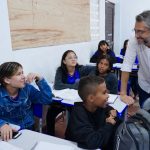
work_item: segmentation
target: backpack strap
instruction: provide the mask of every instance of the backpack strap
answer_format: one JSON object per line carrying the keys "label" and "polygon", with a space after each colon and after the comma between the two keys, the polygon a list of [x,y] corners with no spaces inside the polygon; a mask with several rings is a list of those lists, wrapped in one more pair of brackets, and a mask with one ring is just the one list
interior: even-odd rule
{"label": "backpack strap", "polygon": [[[146,100],[145,101],[143,105],[143,109],[147,111],[149,111],[150,111],[150,98],[149,98]],[[150,113],[150,112],[149,112],[149,113]]]}
{"label": "backpack strap", "polygon": [[150,123],[150,113],[149,113],[145,110],[144,109],[140,109],[136,114],[141,116],[148,121],[149,125]]}

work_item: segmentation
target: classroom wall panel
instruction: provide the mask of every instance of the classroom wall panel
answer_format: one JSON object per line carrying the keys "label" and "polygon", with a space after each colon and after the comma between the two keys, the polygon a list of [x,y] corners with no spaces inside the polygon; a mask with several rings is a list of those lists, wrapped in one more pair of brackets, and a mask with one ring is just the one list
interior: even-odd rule
{"label": "classroom wall panel", "polygon": [[90,39],[90,4],[89,0],[8,0],[8,9],[10,26],[11,38],[13,50],[28,48],[35,47],[57,45],[71,43],[83,42],[91,40]]}

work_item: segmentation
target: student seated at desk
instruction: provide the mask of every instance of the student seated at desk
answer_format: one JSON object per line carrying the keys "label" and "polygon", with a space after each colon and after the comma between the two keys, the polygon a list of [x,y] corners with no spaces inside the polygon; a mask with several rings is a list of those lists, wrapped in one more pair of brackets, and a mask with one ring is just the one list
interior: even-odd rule
{"label": "student seated at desk", "polygon": [[[72,50],[67,50],[63,55],[61,61],[61,66],[59,67],[58,68],[56,72],[54,84],[54,89],[59,90],[65,89],[67,88],[74,89],[78,89],[78,85],[80,78],[89,74],[94,67],[92,66],[88,66],[78,65],[77,61],[77,57],[76,53]],[[51,135],[55,135],[55,119],[57,115],[61,112],[65,110],[65,107],[64,107],[60,104],[53,102],[48,110],[46,119],[47,125],[47,133]]]}
{"label": "student seated at desk", "polygon": [[110,57],[111,56],[105,55],[103,56],[102,56],[98,59],[95,70],[93,70],[90,74],[90,75],[94,75],[99,76],[103,78],[104,78],[106,85],[107,88],[109,93],[112,94],[118,94],[118,80],[116,74],[115,74],[111,72],[112,68],[112,63]]}
{"label": "student seated at desk", "polygon": [[107,106],[108,97],[109,97],[104,79],[98,76],[88,76],[82,78],[79,83],[78,92],[79,95],[83,101],[83,102],[74,103],[76,104],[73,108],[68,124],[66,131],[66,139],[72,141],[77,142],[79,147],[87,149],[95,149],[100,148],[103,150],[112,150],[113,148],[113,143],[115,131],[119,124],[120,124],[120,120],[117,118],[117,114],[116,110],[115,110],[109,106]]}
{"label": "student seated at desk", "polygon": [[[21,127],[21,129],[34,129],[33,127],[34,123],[34,119],[32,105],[33,103],[50,104],[52,99],[52,93],[50,88],[44,78],[37,74],[33,73],[28,74],[26,78],[25,75],[24,76],[22,65],[16,62],[7,62],[0,65],[0,117],[0,130],[1,136],[4,141],[7,141],[12,138],[12,134],[13,130],[9,124],[10,123],[17,125]],[[38,90],[28,83],[32,83],[30,82],[35,81],[40,90]]]}
{"label": "student seated at desk", "polygon": [[[120,55],[122,56],[121,63],[123,63],[123,61],[126,51],[128,44],[129,40],[127,38],[124,42],[123,47],[120,51]],[[138,64],[138,58],[136,56],[135,63],[136,64]]]}
{"label": "student seated at desk", "polygon": [[124,42],[123,47],[120,51],[120,56],[121,54],[122,58],[120,58],[120,62],[118,63],[123,63],[123,59],[125,55],[128,43],[129,40],[127,38]]}
{"label": "student seated at desk", "polygon": [[98,49],[92,57],[91,56],[90,62],[94,63],[98,63],[97,62],[100,56],[101,57],[103,55],[109,55],[111,59],[112,63],[116,63],[116,58],[115,54],[111,49],[110,51],[108,43],[104,40],[100,41],[98,45]]}

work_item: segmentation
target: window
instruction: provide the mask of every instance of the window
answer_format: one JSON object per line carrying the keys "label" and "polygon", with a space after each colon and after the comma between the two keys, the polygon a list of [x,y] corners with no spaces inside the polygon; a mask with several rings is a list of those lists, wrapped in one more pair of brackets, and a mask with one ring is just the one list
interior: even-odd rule
{"label": "window", "polygon": [[91,40],[96,40],[100,38],[100,13],[99,15],[100,12],[99,10],[100,6],[99,2],[100,4],[99,0],[90,0],[90,26],[91,36]]}

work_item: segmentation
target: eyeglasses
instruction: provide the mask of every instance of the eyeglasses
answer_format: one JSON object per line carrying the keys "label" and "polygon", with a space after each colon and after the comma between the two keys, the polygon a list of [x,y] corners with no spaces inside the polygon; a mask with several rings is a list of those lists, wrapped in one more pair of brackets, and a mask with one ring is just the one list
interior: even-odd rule
{"label": "eyeglasses", "polygon": [[134,34],[142,35],[148,31],[150,31],[150,29],[142,30],[138,30],[134,29],[132,30],[136,33]]}

